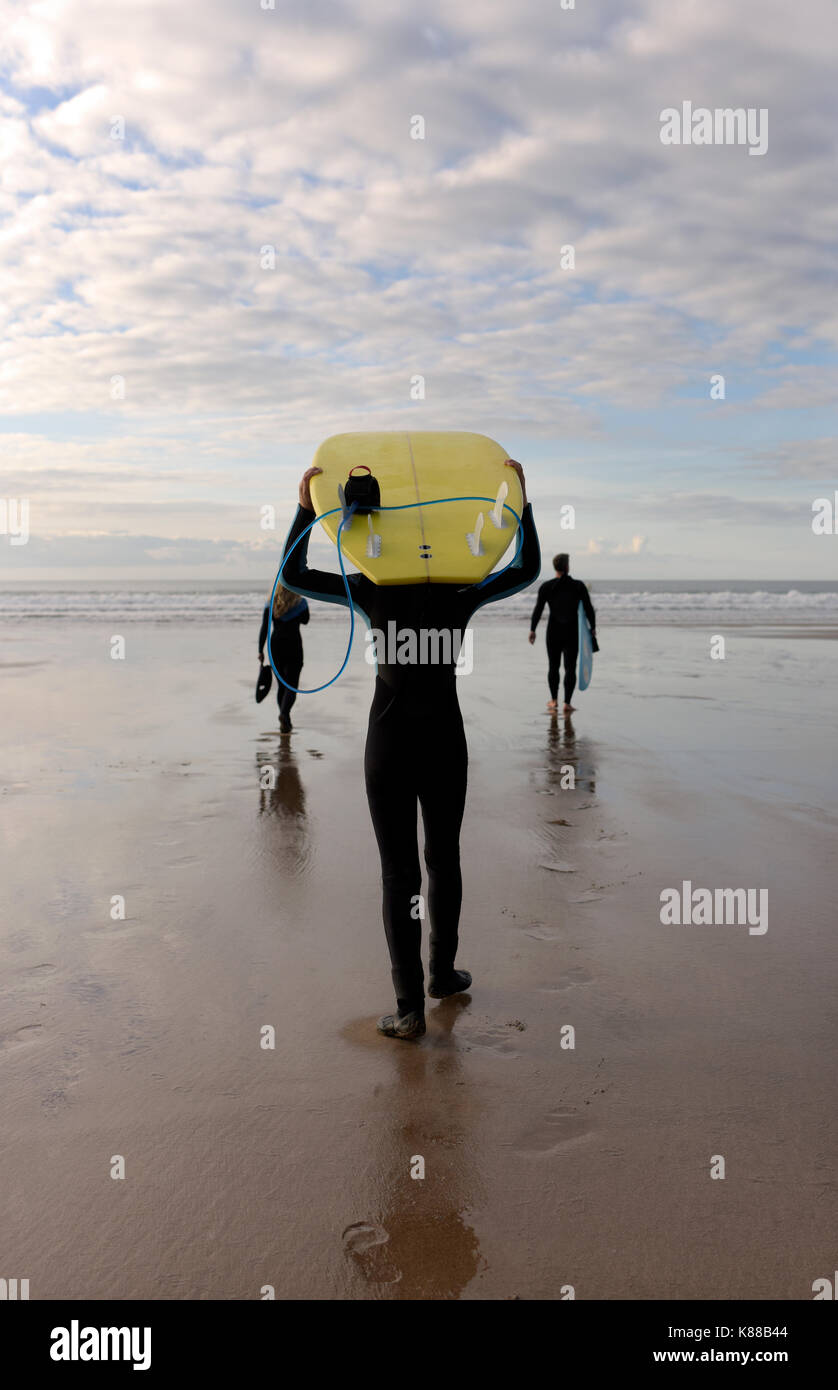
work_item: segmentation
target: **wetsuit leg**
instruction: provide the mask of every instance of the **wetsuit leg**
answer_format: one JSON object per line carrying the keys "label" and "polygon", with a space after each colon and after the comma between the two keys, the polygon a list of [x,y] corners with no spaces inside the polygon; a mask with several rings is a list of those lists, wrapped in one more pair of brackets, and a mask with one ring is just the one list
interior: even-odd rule
{"label": "wetsuit leg", "polygon": [[552,700],[557,700],[559,684],[559,668],[562,646],[561,634],[548,623],[546,639],[548,658],[548,683]]}
{"label": "wetsuit leg", "polygon": [[417,814],[418,809],[416,724],[401,701],[379,677],[370,713],[365,753],[365,780],[370,811],[381,858],[384,927],[391,960],[393,982],[400,1014],[424,1007],[424,975],[421,958],[421,922],[417,907],[421,890],[421,872],[418,849]]}
{"label": "wetsuit leg", "polygon": [[578,636],[575,640],[566,642],[562,649],[564,664],[564,699],[566,704],[570,704],[576,686],[578,658]]}
{"label": "wetsuit leg", "polygon": [[[303,664],[302,643],[285,643],[272,645],[272,657],[277,671],[290,686],[298,687],[300,683],[300,676]],[[297,698],[296,690],[289,690],[281,681],[277,681],[277,700],[280,717],[287,717]]]}
{"label": "wetsuit leg", "polygon": [[418,790],[425,832],[424,856],[428,875],[429,954],[431,978],[444,978],[453,970],[458,946],[458,928],[462,896],[459,839],[466,798],[468,754],[462,718],[455,691],[440,705],[425,708],[423,723],[431,735],[423,744],[418,783]]}

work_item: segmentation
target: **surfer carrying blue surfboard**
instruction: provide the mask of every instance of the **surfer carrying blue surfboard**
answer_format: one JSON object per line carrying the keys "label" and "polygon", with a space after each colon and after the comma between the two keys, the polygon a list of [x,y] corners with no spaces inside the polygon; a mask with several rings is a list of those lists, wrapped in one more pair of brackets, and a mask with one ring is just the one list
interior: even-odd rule
{"label": "surfer carrying blue surfboard", "polygon": [[[473,981],[469,972],[455,969],[462,890],[459,839],[466,794],[468,753],[456,685],[457,646],[449,641],[442,660],[403,660],[411,644],[400,640],[399,654],[380,652],[368,725],[364,765],[367,796],[381,859],[384,921],[396,998],[396,1011],[377,1020],[379,1033],[402,1039],[417,1039],[425,1033],[424,976],[421,955],[421,921],[424,916],[417,831],[417,808],[422,808],[428,888],[430,997],[443,998],[466,991]],[[377,584],[360,572],[347,576],[352,605],[364,616],[370,628],[384,633],[394,621],[401,636],[413,634],[413,651],[428,652],[427,633],[463,632],[479,607],[521,591],[534,581],[540,570],[540,549],[520,463],[506,460],[519,477],[523,497],[521,550],[512,566],[481,584],[429,583]],[[315,519],[309,483],[321,470],[308,468],[300,483],[298,510],[284,546],[283,582],[301,596],[349,606],[342,575],[307,567],[308,528]]]}
{"label": "surfer carrying blue surfboard", "polygon": [[576,685],[579,648],[578,612],[580,601],[590,627],[593,649],[597,651],[596,638],[596,616],[586,585],[569,574],[569,554],[561,553],[555,556],[553,562],[556,577],[543,583],[539,588],[537,601],[530,622],[529,643],[534,643],[536,629],[546,604],[549,610],[546,638],[548,657],[548,683],[551,697],[546,707],[551,711],[557,710],[560,664],[564,660],[564,698],[563,713],[569,714],[574,711],[571,701]]}

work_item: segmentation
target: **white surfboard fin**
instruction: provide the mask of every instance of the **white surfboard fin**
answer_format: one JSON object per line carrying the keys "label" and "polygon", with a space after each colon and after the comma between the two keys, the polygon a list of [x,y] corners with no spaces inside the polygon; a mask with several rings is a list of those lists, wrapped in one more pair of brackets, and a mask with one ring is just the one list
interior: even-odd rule
{"label": "white surfboard fin", "polygon": [[497,529],[506,529],[506,522],[504,518],[504,503],[508,493],[508,483],[502,482],[498,490],[497,496],[494,507],[488,514],[491,521]]}
{"label": "white surfboard fin", "polygon": [[379,558],[381,554],[382,544],[382,537],[374,531],[372,514],[368,514],[368,535],[366,545],[366,554],[368,558]]}
{"label": "white surfboard fin", "polygon": [[475,524],[474,531],[470,533],[466,533],[466,540],[471,554],[475,557],[485,554],[480,539],[483,526],[483,515],[482,511],[478,513]]}
{"label": "white surfboard fin", "polygon": [[342,519],[344,523],[348,520],[352,513],[346,502],[345,494],[343,486],[339,483],[338,488],[338,493],[339,501],[342,511]]}

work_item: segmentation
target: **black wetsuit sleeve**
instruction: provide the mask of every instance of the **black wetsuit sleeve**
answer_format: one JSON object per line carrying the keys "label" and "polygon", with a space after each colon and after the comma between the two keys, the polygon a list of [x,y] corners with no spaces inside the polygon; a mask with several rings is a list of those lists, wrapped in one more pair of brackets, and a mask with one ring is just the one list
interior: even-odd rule
{"label": "black wetsuit sleeve", "polygon": [[505,598],[529,586],[539,576],[541,565],[540,545],[529,502],[524,509],[521,518],[523,534],[523,541],[521,551],[514,563],[507,569],[480,586],[474,585],[471,592],[475,601],[475,609],[486,603]]}
{"label": "black wetsuit sleeve", "polygon": [[580,596],[592,633],[596,631],[596,614],[587,587],[583,582],[579,581]]}
{"label": "black wetsuit sleeve", "polygon": [[[293,591],[306,598],[318,598],[347,605],[347,598],[341,574],[308,568],[307,555],[310,532],[305,530],[315,519],[315,512],[299,506],[284,545],[282,582]],[[356,588],[357,575],[348,576],[350,588]],[[294,546],[293,552],[286,561],[286,557]],[[295,547],[295,542],[302,535],[303,537]]]}
{"label": "black wetsuit sleeve", "polygon": [[298,620],[300,625],[308,624],[310,617],[310,610],[308,604],[304,598],[303,601],[303,611]]}
{"label": "black wetsuit sleeve", "polygon": [[530,620],[530,630],[534,632],[543,612],[547,597],[547,591],[549,580],[543,584],[539,588],[537,601]]}
{"label": "black wetsuit sleeve", "polygon": [[267,604],[263,612],[262,620],[260,629],[258,650],[260,657],[264,654],[265,643],[267,639],[268,621],[268,615],[269,609]]}

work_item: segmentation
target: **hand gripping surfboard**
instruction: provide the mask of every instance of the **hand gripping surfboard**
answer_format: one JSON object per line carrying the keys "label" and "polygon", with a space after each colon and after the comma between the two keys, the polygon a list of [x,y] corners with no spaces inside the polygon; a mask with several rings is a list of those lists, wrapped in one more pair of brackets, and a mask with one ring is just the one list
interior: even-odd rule
{"label": "hand gripping surfboard", "polygon": [[[515,471],[505,465],[508,454],[497,442],[474,432],[344,432],[322,442],[312,462],[324,471],[311,479],[311,500],[318,515],[341,505],[339,487],[345,487],[351,468],[363,464],[379,482],[382,507],[429,503],[445,497],[489,498],[416,506],[408,510],[355,514],[341,533],[341,547],[347,561],[377,584],[452,583],[466,585],[484,580],[517,537],[517,522],[504,503],[522,515],[522,491]],[[320,523],[335,542],[342,514],[336,513]]]}

